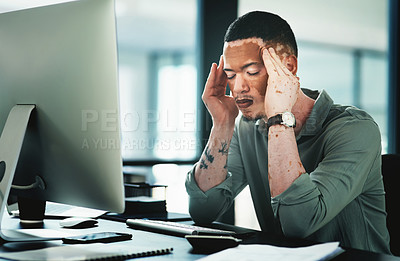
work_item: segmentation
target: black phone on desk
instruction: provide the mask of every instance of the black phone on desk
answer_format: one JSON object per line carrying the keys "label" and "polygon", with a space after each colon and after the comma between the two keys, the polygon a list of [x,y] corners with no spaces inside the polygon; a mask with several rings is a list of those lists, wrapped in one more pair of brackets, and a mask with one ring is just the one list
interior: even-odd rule
{"label": "black phone on desk", "polygon": [[67,237],[62,239],[63,243],[68,244],[79,244],[98,243],[108,243],[122,241],[129,240],[132,238],[132,234],[125,233],[111,232],[99,232],[97,233],[93,233],[84,235]]}

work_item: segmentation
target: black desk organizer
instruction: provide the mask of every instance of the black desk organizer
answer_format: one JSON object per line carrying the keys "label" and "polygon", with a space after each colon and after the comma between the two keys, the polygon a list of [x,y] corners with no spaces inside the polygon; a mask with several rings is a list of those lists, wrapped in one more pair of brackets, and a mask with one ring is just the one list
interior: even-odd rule
{"label": "black desk organizer", "polygon": [[[166,193],[165,191],[167,187],[166,185],[152,185],[142,182],[144,183],[137,183],[125,184],[125,212],[123,213],[128,215],[133,214],[142,214],[163,213],[167,213],[166,206]],[[154,189],[163,190],[162,192],[157,194],[163,194],[163,196],[158,196],[154,195]]]}
{"label": "black desk organizer", "polygon": [[[137,183],[125,183],[125,210],[123,214],[109,213],[102,216],[103,218],[113,220],[125,222],[127,218],[143,218],[159,220],[187,221],[191,220],[190,216],[186,214],[174,213],[168,213],[166,207],[166,185],[153,185],[143,182]],[[156,190],[163,190],[165,195],[158,197],[154,195]],[[159,194],[163,194],[163,193],[156,193]]]}

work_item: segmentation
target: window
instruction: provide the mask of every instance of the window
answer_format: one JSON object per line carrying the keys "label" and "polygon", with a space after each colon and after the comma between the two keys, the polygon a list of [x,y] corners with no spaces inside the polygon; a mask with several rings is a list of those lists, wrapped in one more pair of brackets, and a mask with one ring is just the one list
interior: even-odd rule
{"label": "window", "polygon": [[352,48],[304,42],[299,41],[299,66],[298,73],[302,87],[319,90],[325,89],[334,101],[336,103],[347,105],[353,105],[365,110],[372,116],[379,126],[381,132],[382,144],[382,153],[387,153],[388,136],[387,125],[387,116],[388,114],[387,101],[388,82],[387,77],[387,58],[385,52],[380,51]]}
{"label": "window", "polygon": [[195,61],[196,0],[175,0],[171,1],[151,0],[116,0],[119,57],[122,142],[122,154],[125,162],[146,161],[193,161],[199,156],[198,137],[200,132],[196,129],[198,112],[197,103],[197,73]]}
{"label": "window", "polygon": [[297,75],[300,77],[300,82],[302,87],[319,90],[325,89],[331,97],[336,103],[349,104],[353,104],[353,84],[354,80],[353,69],[353,61],[351,53],[344,51],[340,49],[326,48],[322,45],[322,46],[298,42],[298,46],[299,50],[298,71]]}
{"label": "window", "polygon": [[157,124],[157,129],[155,137],[158,137],[160,145],[153,150],[155,157],[165,159],[172,159],[189,160],[194,159],[197,155],[197,147],[196,126],[197,118],[196,103],[197,99],[196,78],[196,69],[193,64],[192,57],[188,56],[188,62],[179,62],[168,63],[158,66],[158,90],[157,95],[158,99],[157,106],[159,124]]}

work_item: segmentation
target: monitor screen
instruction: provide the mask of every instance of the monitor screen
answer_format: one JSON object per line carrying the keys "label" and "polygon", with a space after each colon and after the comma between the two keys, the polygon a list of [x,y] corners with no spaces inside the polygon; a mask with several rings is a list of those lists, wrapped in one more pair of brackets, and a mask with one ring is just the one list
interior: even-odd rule
{"label": "monitor screen", "polygon": [[[38,176],[43,180],[46,187],[23,190],[12,190],[12,193],[21,196],[123,213],[124,205],[124,197],[120,140],[119,105],[116,30],[114,0],[82,0],[0,14],[0,134],[12,109],[17,104],[32,104],[36,106],[31,114],[15,173],[13,184],[26,185],[33,183]],[[0,152],[0,172],[8,167]],[[5,142],[0,150],[6,154]],[[0,191],[3,197],[6,191]]]}

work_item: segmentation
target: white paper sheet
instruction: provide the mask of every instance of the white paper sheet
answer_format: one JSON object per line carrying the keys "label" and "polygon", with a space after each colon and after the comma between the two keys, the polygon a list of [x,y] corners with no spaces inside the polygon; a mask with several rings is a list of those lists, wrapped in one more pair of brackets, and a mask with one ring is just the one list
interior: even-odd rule
{"label": "white paper sheet", "polygon": [[229,261],[234,260],[249,261],[258,260],[279,261],[284,260],[297,261],[305,261],[328,260],[343,252],[343,249],[339,247],[339,242],[331,242],[327,243],[319,244],[306,247],[286,248],[288,247],[279,247],[268,245],[260,245],[256,244],[248,245],[240,245],[237,247],[224,250],[201,259],[203,261]]}

